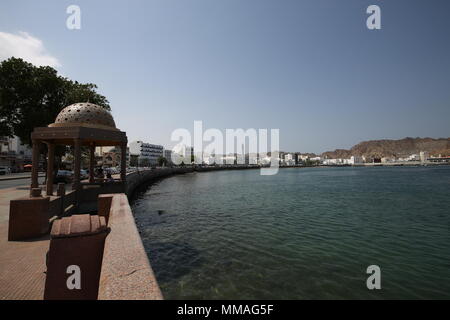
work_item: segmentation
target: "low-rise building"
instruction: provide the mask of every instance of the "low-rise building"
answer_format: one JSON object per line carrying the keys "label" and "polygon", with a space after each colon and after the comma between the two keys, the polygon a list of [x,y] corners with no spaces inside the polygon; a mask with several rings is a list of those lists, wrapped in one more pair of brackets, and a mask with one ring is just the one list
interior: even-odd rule
{"label": "low-rise building", "polygon": [[259,161],[259,156],[256,154],[249,154],[248,157],[248,164],[251,165],[257,165]]}
{"label": "low-rise building", "polygon": [[12,137],[0,137],[0,166],[4,166],[9,168],[13,172],[18,172],[23,171],[23,165],[31,163],[32,154],[32,150],[27,145],[23,145],[19,137],[14,136]]}
{"label": "low-rise building", "polygon": [[408,161],[420,161],[420,155],[417,154],[413,154],[408,157]]}
{"label": "low-rise building", "polygon": [[144,141],[134,141],[129,144],[129,150],[130,154],[138,157],[140,164],[142,161],[147,162],[151,165],[157,165],[159,157],[163,157],[163,151],[164,149],[162,145],[158,145],[142,142]]}
{"label": "low-rise building", "polygon": [[284,155],[284,162],[287,166],[291,166],[296,164],[295,163],[294,155],[290,153]]}
{"label": "low-rise building", "polygon": [[163,156],[166,160],[168,165],[172,165],[173,164],[172,157],[172,150],[166,149],[164,149],[163,154]]}
{"label": "low-rise building", "polygon": [[235,155],[230,155],[226,156],[223,156],[222,159],[222,163],[225,164],[232,165],[236,163],[237,161],[237,156]]}
{"label": "low-rise building", "polygon": [[421,151],[419,156],[420,158],[420,160],[423,164],[423,162],[427,162],[429,157],[429,153],[426,151]]}
{"label": "low-rise building", "polygon": [[[101,155],[100,154],[102,166],[107,167],[120,167],[121,163],[121,152],[120,148],[116,148],[114,147],[110,149],[108,150],[110,151],[102,152]],[[127,168],[130,164],[130,156],[129,147],[127,147],[126,154],[126,162]]]}
{"label": "low-rise building", "polygon": [[[322,163],[325,165],[342,165],[344,164],[344,160],[342,159],[324,159]],[[312,158],[311,161],[313,161]]]}
{"label": "low-rise building", "polygon": [[351,156],[348,162],[348,164],[353,165],[357,164],[361,164],[364,163],[363,158],[359,156]]}

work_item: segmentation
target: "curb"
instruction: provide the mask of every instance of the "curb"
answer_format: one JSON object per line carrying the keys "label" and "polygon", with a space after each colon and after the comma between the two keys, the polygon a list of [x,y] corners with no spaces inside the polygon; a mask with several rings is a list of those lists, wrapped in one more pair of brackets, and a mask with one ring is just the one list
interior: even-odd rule
{"label": "curb", "polygon": [[[0,178],[0,182],[3,181],[15,180],[26,179],[31,179],[31,176],[24,176],[20,177],[12,177],[4,178]],[[38,175],[38,177],[45,177],[45,175]]]}

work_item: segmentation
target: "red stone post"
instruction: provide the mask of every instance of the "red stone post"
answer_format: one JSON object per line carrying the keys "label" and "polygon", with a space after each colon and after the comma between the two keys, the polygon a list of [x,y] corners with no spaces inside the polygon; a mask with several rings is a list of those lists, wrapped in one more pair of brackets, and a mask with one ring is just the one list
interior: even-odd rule
{"label": "red stone post", "polygon": [[30,197],[31,195],[31,190],[34,188],[38,188],[39,184],[38,183],[38,178],[39,158],[39,150],[40,142],[37,140],[33,140],[32,143],[32,169],[31,178]]}
{"label": "red stone post", "polygon": [[91,144],[90,147],[90,153],[89,172],[89,181],[90,183],[94,183],[95,181],[94,171],[95,167],[95,144]]}
{"label": "red stone post", "polygon": [[74,144],[74,174],[73,189],[75,190],[79,190],[80,184],[80,180],[81,160],[81,140],[79,139],[75,139]]}
{"label": "red stone post", "polygon": [[47,144],[48,148],[48,152],[47,169],[47,177],[46,192],[47,196],[49,196],[53,195],[53,185],[54,165],[54,160],[55,146],[52,142]]}
{"label": "red stone post", "polygon": [[120,177],[123,184],[125,185],[126,179],[126,149],[127,145],[126,143],[122,143],[120,147],[121,149],[121,173]]}

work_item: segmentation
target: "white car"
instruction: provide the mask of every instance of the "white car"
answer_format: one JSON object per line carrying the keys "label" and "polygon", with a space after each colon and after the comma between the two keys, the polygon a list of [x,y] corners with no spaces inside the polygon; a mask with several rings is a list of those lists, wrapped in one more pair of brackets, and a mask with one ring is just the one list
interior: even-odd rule
{"label": "white car", "polygon": [[73,177],[73,173],[71,171],[67,170],[58,170],[55,179],[54,177],[54,182],[57,183],[68,183],[72,182]]}
{"label": "white car", "polygon": [[116,167],[113,167],[109,168],[110,173],[112,174],[116,174],[120,173],[120,169]]}
{"label": "white car", "polygon": [[80,179],[83,180],[84,180],[89,178],[89,174],[87,170],[81,169],[80,172]]}
{"label": "white car", "polygon": [[11,169],[9,167],[1,166],[0,167],[0,175],[4,175],[9,174],[11,173]]}

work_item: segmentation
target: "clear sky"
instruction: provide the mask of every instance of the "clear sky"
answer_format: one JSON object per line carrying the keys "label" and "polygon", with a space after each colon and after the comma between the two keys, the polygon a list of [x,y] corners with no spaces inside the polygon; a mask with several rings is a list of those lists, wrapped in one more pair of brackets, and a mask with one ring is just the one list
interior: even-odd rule
{"label": "clear sky", "polygon": [[[0,4],[0,59],[19,54],[36,63],[53,65],[62,74],[74,80],[97,83],[100,92],[109,99],[117,126],[127,132],[130,141],[138,139],[171,147],[170,136],[175,128],[193,129],[193,120],[202,120],[205,128],[279,128],[281,150],[317,153],[338,148],[348,148],[363,140],[415,137],[450,137],[450,1],[376,0],[211,0],[99,1],[63,0],[45,1],[2,0]],[[381,7],[382,30],[368,30],[366,26],[366,8],[374,3]],[[81,7],[81,30],[66,29],[67,8],[71,3]]]}

